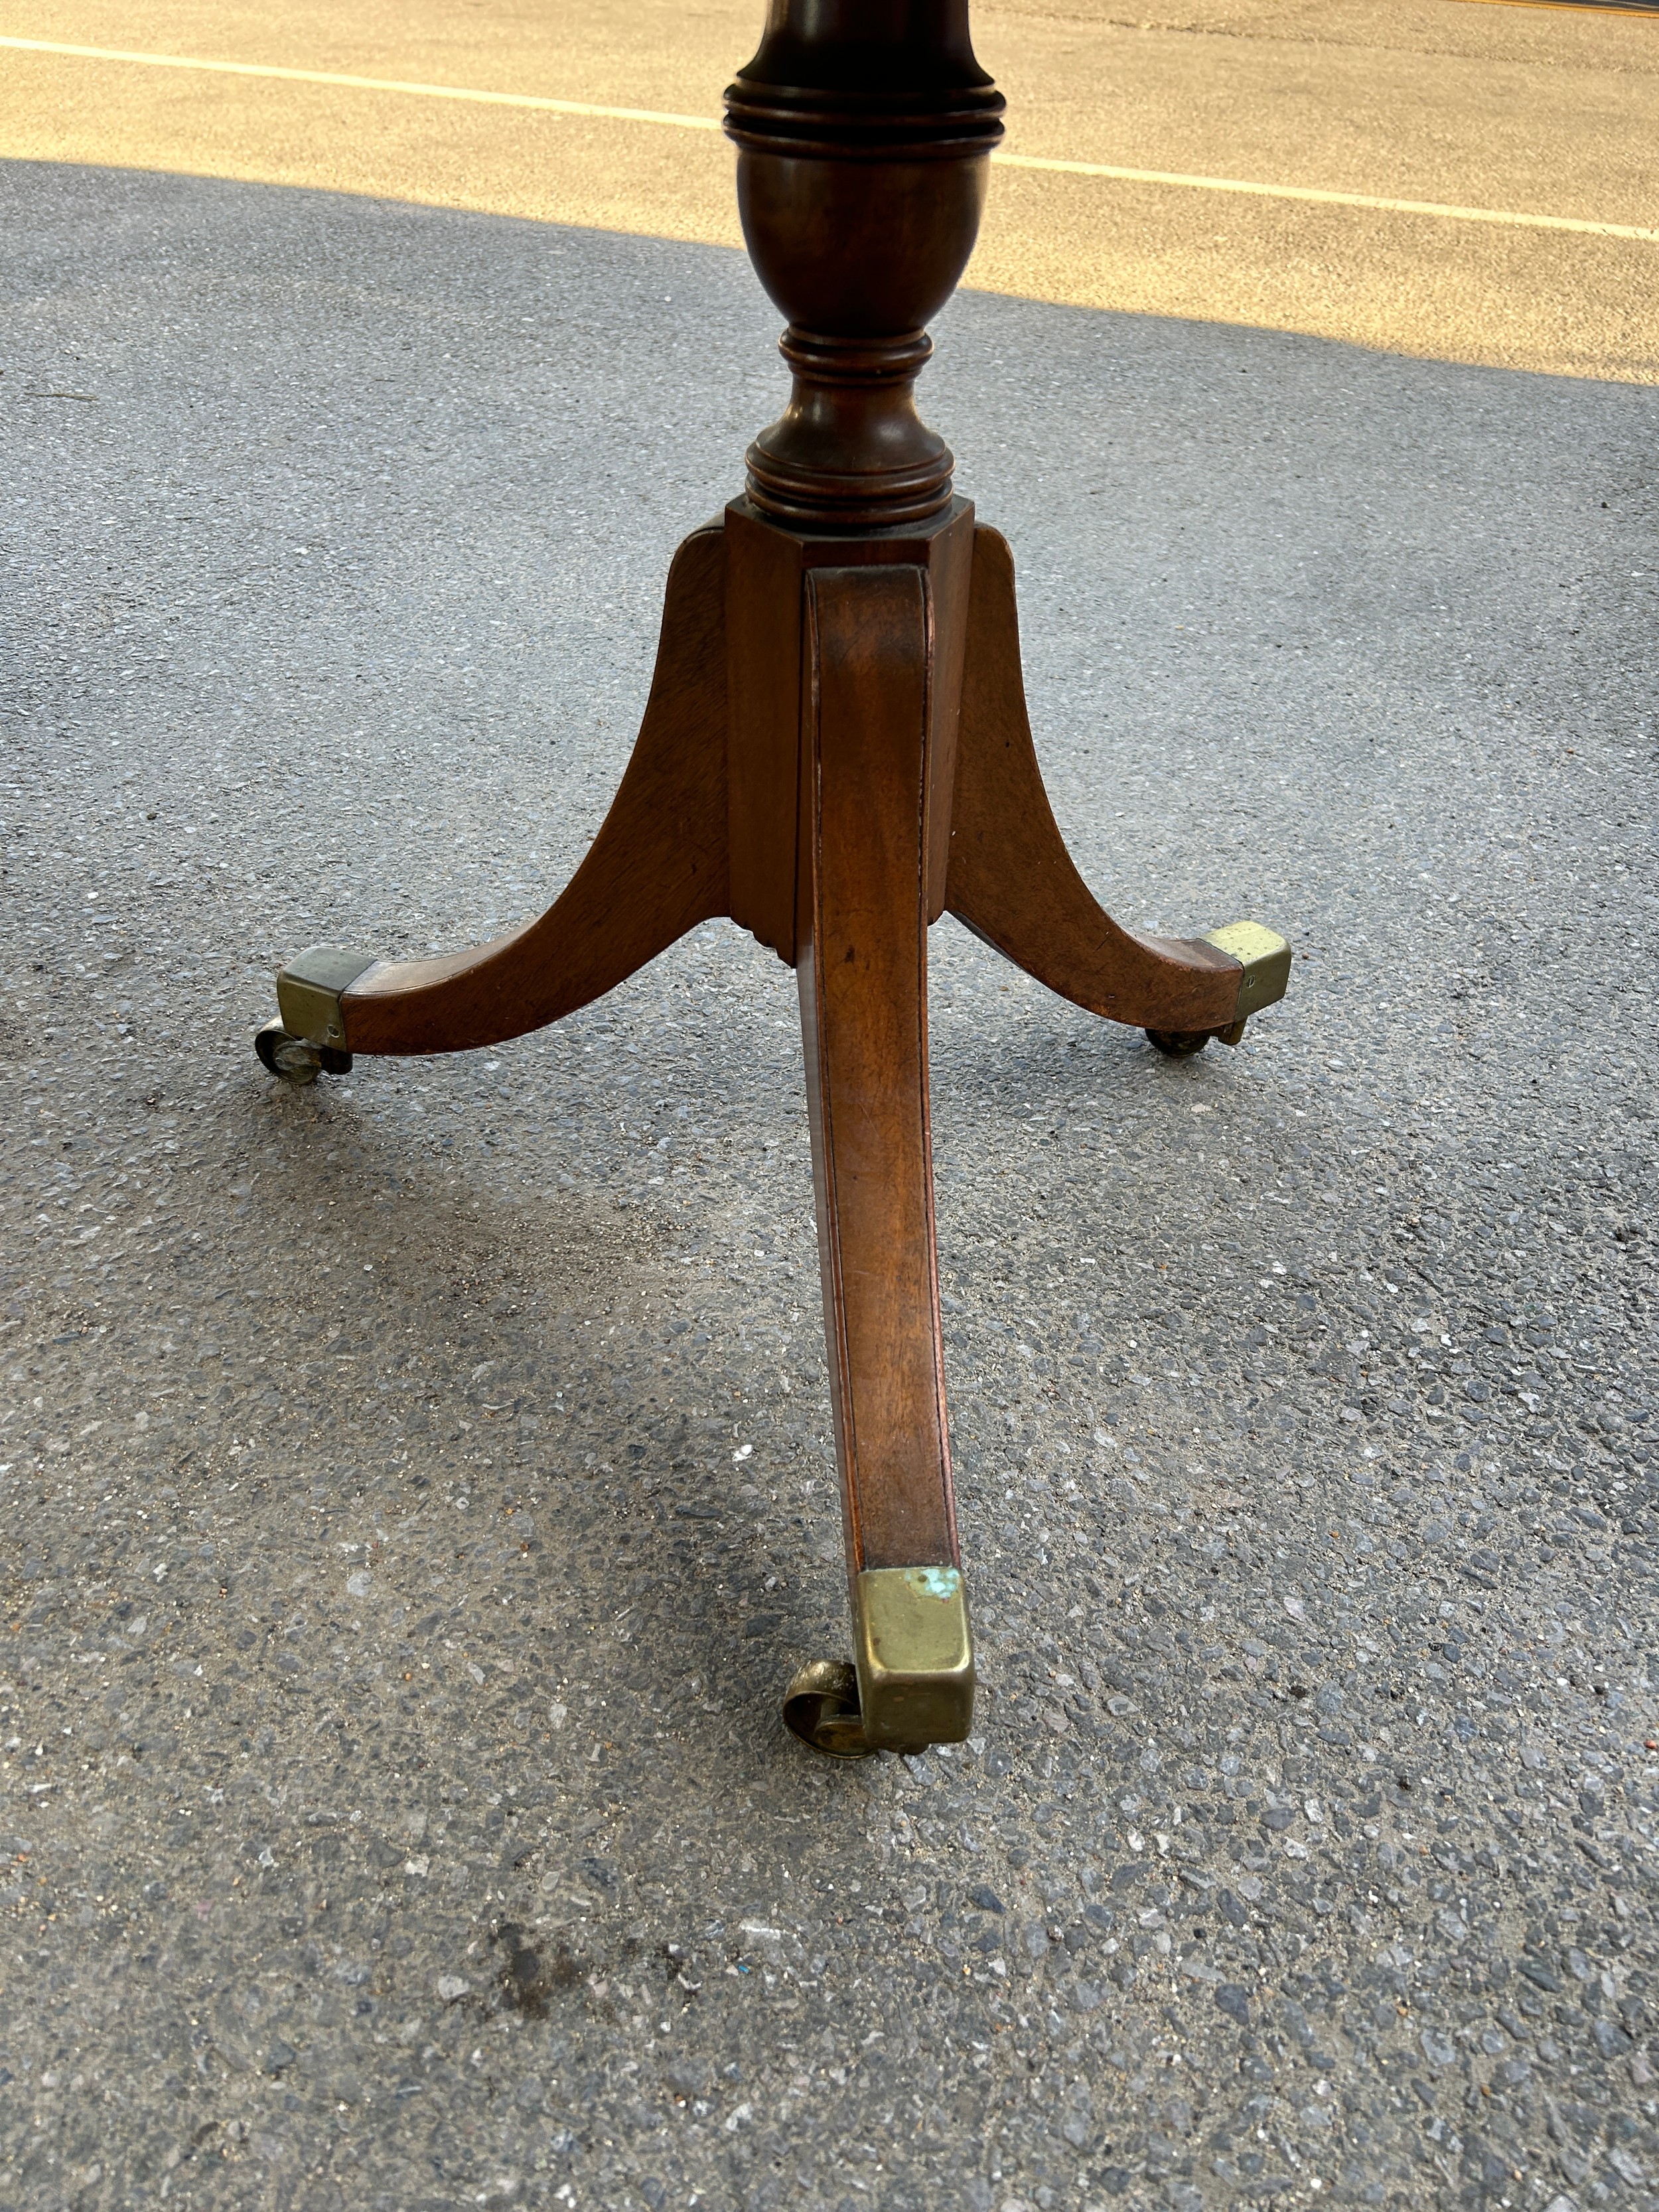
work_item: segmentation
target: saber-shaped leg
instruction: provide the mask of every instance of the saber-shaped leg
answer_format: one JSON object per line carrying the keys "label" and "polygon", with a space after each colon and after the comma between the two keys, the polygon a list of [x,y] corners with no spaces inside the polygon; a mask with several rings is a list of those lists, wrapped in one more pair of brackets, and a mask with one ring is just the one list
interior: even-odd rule
{"label": "saber-shaped leg", "polygon": [[1166,1051],[1194,1049],[1213,1035],[1236,1043],[1249,1015],[1282,996],[1289,976],[1290,948],[1284,939],[1255,924],[1235,924],[1207,939],[1180,939],[1140,935],[1125,929],[1098,905],[1071,858],[1052,812],[1033,745],[1024,692],[1012,554],[997,532],[976,528],[947,892],[947,906],[971,930],[1048,988],[1092,1012],[1147,1030]]}
{"label": "saber-shaped leg", "polygon": [[286,1043],[336,1054],[407,1054],[453,1051],[500,1042],[550,1024],[615,988],[702,921],[727,911],[724,531],[716,525],[695,533],[680,546],[669,575],[656,667],[637,742],[610,811],[581,865],[550,908],[510,936],[442,957],[396,963],[322,945],[291,961],[277,978],[281,1021],[261,1036],[261,1056],[276,1073]]}
{"label": "saber-shaped leg", "polygon": [[971,1721],[974,1674],[951,1491],[938,1283],[929,1121],[927,1011],[927,857],[937,679],[932,592],[926,568],[911,565],[811,569],[805,578],[797,954],[836,1445],[842,1488],[863,1741],[826,1681],[799,1682],[789,1717],[799,1728],[803,1694],[812,1706],[805,1732],[826,1749],[906,1748],[965,1738]]}

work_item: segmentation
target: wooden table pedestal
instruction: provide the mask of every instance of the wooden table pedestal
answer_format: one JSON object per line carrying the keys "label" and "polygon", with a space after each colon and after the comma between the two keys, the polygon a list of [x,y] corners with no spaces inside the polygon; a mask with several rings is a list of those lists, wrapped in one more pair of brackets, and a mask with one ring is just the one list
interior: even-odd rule
{"label": "wooden table pedestal", "polygon": [[930,1152],[927,1003],[927,927],[946,911],[1056,993],[1179,1054],[1240,1038],[1248,1016],[1284,994],[1291,952],[1282,938],[1249,922],[1189,940],[1137,936],[1100,908],[1072,863],[1047,800],[1024,709],[1011,553],[952,491],[951,454],[915,415],[912,386],[930,349],[923,327],[952,291],[972,246],[1002,102],[971,56],[964,0],[775,0],[762,49],[726,94],[746,239],[763,281],[791,321],[781,346],[795,377],[789,408],[750,450],[748,493],[684,543],[672,564],[654,678],[635,752],[593,846],[554,906],[513,936],[444,958],[398,963],[325,945],[292,960],[278,977],[279,1018],[259,1034],[261,1058],[292,1081],[345,1068],[353,1054],[416,1054],[489,1046],[553,1022],[612,988],[705,919],[728,915],[794,967],[799,976],[829,1356],[854,1623],[854,1661],[804,1667],[785,1698],[788,1724],[819,1749],[848,1757],[967,1736],[975,1669],[951,1489]]}

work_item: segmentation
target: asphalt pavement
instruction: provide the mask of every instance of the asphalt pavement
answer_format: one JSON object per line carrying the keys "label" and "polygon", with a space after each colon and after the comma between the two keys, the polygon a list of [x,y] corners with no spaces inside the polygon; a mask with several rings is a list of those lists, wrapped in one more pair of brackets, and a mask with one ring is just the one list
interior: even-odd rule
{"label": "asphalt pavement", "polygon": [[1249,915],[1295,939],[1293,988],[1238,1050],[1177,1064],[1041,992],[947,921],[933,935],[934,1113],[953,1437],[984,1689],[976,1735],[958,1752],[834,1767],[785,1735],[777,1702],[791,1668],[845,1644],[793,978],[731,925],[708,925],[605,1003],[513,1047],[283,1090],[251,1054],[281,957],[319,937],[399,952],[459,945],[544,906],[596,829],[642,704],[671,548],[738,486],[742,446],[781,398],[772,313],[732,251],[247,182],[22,161],[5,168],[3,1255],[1,2195],[17,2208],[787,2208],[1635,2207],[1656,2201],[1653,1244],[1659,393],[1637,382],[1436,362],[1300,334],[967,294],[945,315],[923,394],[969,493],[1017,549],[1032,707],[1060,816],[1093,884],[1126,921],[1186,932]]}

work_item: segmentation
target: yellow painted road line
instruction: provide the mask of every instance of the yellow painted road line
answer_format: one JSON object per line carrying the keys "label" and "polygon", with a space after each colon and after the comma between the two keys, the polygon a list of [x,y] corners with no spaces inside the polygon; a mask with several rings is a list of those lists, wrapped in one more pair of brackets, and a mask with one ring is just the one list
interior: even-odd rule
{"label": "yellow painted road line", "polygon": [[[1233,194],[1478,223],[1659,243],[1659,229],[1522,211],[1494,210],[1014,154],[1001,152],[992,157],[1001,166],[1029,171]],[[708,131],[722,129],[715,118],[493,91],[269,65],[189,58],[2,36],[0,48],[133,64],[208,72],[496,106],[580,117]]]}

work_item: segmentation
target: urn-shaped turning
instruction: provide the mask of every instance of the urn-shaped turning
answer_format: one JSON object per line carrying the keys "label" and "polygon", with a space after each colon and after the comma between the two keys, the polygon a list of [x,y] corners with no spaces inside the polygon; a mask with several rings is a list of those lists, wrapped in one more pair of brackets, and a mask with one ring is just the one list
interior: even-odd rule
{"label": "urn-shaped turning", "polygon": [[769,294],[789,319],[781,347],[795,378],[786,413],[756,441],[748,455],[750,497],[768,514],[805,525],[864,530],[917,520],[941,509],[951,497],[951,455],[915,413],[913,384],[932,347],[923,327],[954,290],[973,247],[984,197],[988,156],[1001,134],[1002,98],[971,53],[966,0],[773,0],[760,49],[726,92],[726,129],[738,147],[738,204],[749,253]]}

